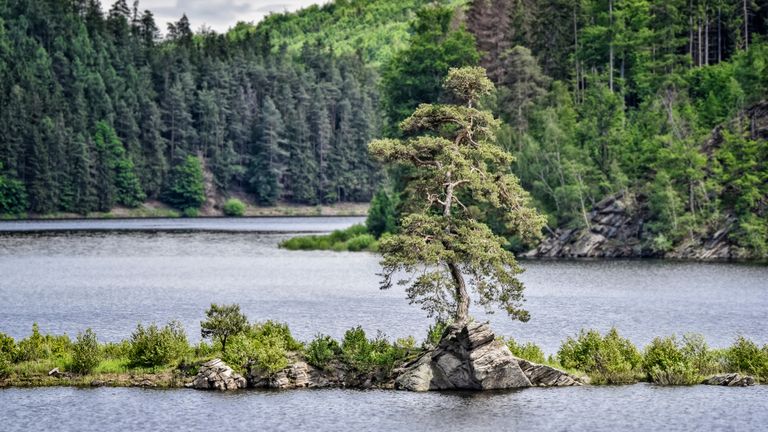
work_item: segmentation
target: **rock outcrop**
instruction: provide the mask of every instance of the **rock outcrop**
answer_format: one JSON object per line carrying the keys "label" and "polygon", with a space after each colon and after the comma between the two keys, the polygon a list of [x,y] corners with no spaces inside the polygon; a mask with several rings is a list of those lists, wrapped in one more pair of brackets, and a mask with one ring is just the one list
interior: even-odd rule
{"label": "rock outcrop", "polygon": [[727,373],[713,376],[703,381],[702,384],[720,386],[739,387],[752,386],[756,384],[756,380],[752,376],[735,373]]}
{"label": "rock outcrop", "polygon": [[[525,258],[635,258],[648,257],[693,260],[737,260],[766,258],[738,246],[729,236],[739,226],[733,211],[726,208],[720,208],[721,217],[719,223],[701,227],[669,247],[660,248],[655,243],[654,235],[646,226],[653,216],[647,196],[643,195],[643,190],[636,189],[608,196],[594,205],[580,222],[588,227],[575,228],[559,227],[534,249],[524,254]],[[731,129],[743,130],[751,140],[768,140],[768,100],[757,103],[742,111],[729,123],[716,127],[705,142],[700,146],[700,152],[709,161],[704,170],[707,177],[715,170],[715,155],[725,141],[726,132]],[[721,197],[727,197],[735,191],[723,189]],[[765,217],[765,205],[756,216]],[[763,197],[762,203],[768,201],[768,197]]]}
{"label": "rock outcrop", "polygon": [[525,258],[642,258],[650,257],[673,259],[708,260],[726,260],[747,259],[745,251],[733,243],[728,236],[737,221],[732,217],[726,217],[720,226],[716,227],[705,233],[687,237],[668,251],[654,250],[652,234],[647,231],[645,225],[650,216],[648,208],[647,197],[622,192],[605,198],[594,206],[588,214],[589,228],[559,228],[541,242],[538,247],[524,254]]}
{"label": "rock outcrop", "polygon": [[487,324],[471,323],[464,326],[453,325],[447,328],[440,342],[436,348],[427,352],[417,359],[400,370],[395,381],[396,388],[414,391],[443,390],[482,390],[519,388],[540,385],[554,385],[563,386],[579,384],[578,380],[562,372],[546,366],[539,365],[514,357],[505,344],[497,339]]}
{"label": "rock outcrop", "polygon": [[364,372],[357,371],[337,360],[331,361],[326,368],[318,368],[302,360],[296,360],[279,372],[272,374],[266,373],[256,368],[251,368],[247,376],[249,386],[256,388],[289,389],[302,388],[356,388],[360,389],[381,388],[394,388],[393,374],[383,369]]}
{"label": "rock outcrop", "polygon": [[200,368],[198,373],[193,380],[188,386],[192,388],[204,390],[220,390],[220,391],[241,389],[247,387],[247,382],[245,378],[235,372],[220,359],[214,359],[203,364]]}

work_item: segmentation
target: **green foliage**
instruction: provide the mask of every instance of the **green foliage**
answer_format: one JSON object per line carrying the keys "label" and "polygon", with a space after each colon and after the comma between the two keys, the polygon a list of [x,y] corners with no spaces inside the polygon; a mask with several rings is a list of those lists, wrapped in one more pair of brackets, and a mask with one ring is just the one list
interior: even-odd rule
{"label": "green foliage", "polygon": [[308,344],[306,351],[307,362],[312,365],[319,368],[326,368],[331,361],[339,357],[342,352],[341,348],[336,340],[327,335],[318,335]]}
{"label": "green foliage", "polygon": [[412,33],[410,46],[396,53],[383,67],[382,75],[383,97],[386,111],[391,125],[395,125],[410,115],[420,103],[436,103],[443,93],[442,80],[450,68],[477,64],[479,58],[474,39],[464,28],[457,29],[451,26],[454,10],[450,8],[435,6],[429,6],[418,10],[416,20],[412,26]]}
{"label": "green foliage", "polygon": [[280,247],[290,250],[322,250],[345,251],[376,251],[378,247],[378,243],[373,235],[369,234],[365,225],[359,224],[343,230],[336,230],[330,234],[326,235],[314,235],[293,237],[280,243]]}
{"label": "green foliage", "polygon": [[406,293],[410,302],[418,304],[432,316],[443,318],[450,317],[461,323],[468,319],[469,299],[467,287],[472,288],[478,296],[478,303],[490,311],[497,305],[512,318],[527,321],[530,315],[522,309],[523,285],[516,277],[521,271],[512,253],[505,248],[507,241],[495,235],[486,224],[474,218],[470,206],[487,206],[502,216],[511,233],[528,240],[539,237],[545,221],[529,204],[529,195],[507,168],[513,160],[512,156],[495,144],[495,134],[500,123],[488,112],[474,108],[480,98],[489,94],[493,87],[482,68],[466,67],[449,70],[443,86],[460,105],[439,105],[421,104],[400,126],[403,133],[411,136],[406,140],[383,139],[370,142],[369,149],[375,158],[389,165],[408,167],[409,173],[403,196],[404,209],[398,234],[381,239],[383,288],[389,288],[396,282],[406,286]]}
{"label": "green foliage", "polygon": [[396,364],[404,359],[408,352],[409,346],[399,346],[390,344],[382,334],[378,334],[376,338],[369,340],[366,336],[365,331],[359,326],[346,331],[341,346],[341,354],[344,362],[361,372],[369,372],[377,368],[382,368],[386,370],[390,370],[394,368]]}
{"label": "green foliage", "polygon": [[739,336],[729,348],[725,352],[725,357],[726,367],[729,372],[739,372],[751,375],[763,382],[768,382],[768,344],[761,349],[752,341],[741,336]]}
{"label": "green foliage", "polygon": [[569,337],[561,346],[557,354],[557,359],[564,368],[581,370],[589,374],[595,382],[611,384],[631,383],[637,381],[642,361],[642,357],[635,346],[628,340],[621,337],[616,329],[612,328],[604,337],[594,330],[581,331],[575,339]]}
{"label": "green foliage", "polygon": [[545,363],[546,359],[544,354],[540,347],[532,342],[528,342],[521,344],[510,338],[506,343],[508,347],[514,356],[536,363]]}
{"label": "green foliage", "polygon": [[225,215],[232,217],[239,217],[244,216],[246,210],[246,206],[241,200],[234,198],[229,198],[225,203],[223,207],[223,211]]}
{"label": "green foliage", "polygon": [[209,338],[217,340],[221,343],[223,354],[226,350],[227,340],[231,337],[243,333],[247,329],[248,323],[247,317],[240,311],[240,306],[236,304],[228,305],[222,305],[212,304],[206,312],[207,319],[201,323],[201,336],[204,338]]}
{"label": "green foliage", "polygon": [[101,360],[101,351],[94,331],[89,328],[84,332],[78,334],[76,340],[72,346],[72,359],[69,365],[69,369],[76,373],[87,374],[92,372],[99,364]]}
{"label": "green foliage", "polygon": [[431,324],[428,328],[426,337],[423,344],[425,348],[432,348],[437,347],[446,329],[449,324],[444,321],[438,320],[433,324]]}
{"label": "green foliage", "polygon": [[98,165],[97,176],[99,210],[108,211],[117,203],[130,207],[136,207],[142,203],[146,197],[136,174],[133,161],[127,156],[125,150],[114,129],[104,121],[96,123],[96,131],[93,137]]}
{"label": "green foliage", "polygon": [[10,178],[9,178],[2,174],[2,162],[0,162],[0,215],[5,214],[18,215],[26,211],[28,206],[26,191],[23,182]]}
{"label": "green foliage", "polygon": [[288,366],[288,352],[303,351],[304,346],[293,338],[287,325],[271,321],[254,325],[245,333],[239,334],[233,337],[230,343],[230,348],[222,356],[226,363],[238,368],[245,368],[249,366],[270,374],[278,372]]}
{"label": "green foliage", "polygon": [[205,195],[202,166],[199,159],[193,156],[187,156],[184,160],[172,169],[169,182],[168,187],[164,194],[164,200],[169,204],[184,211],[188,209],[197,209],[205,202]]}
{"label": "green foliage", "polygon": [[34,323],[32,329],[32,334],[28,337],[19,341],[17,345],[16,356],[15,361],[19,362],[28,361],[39,361],[49,359],[58,359],[62,358],[69,353],[72,345],[70,339],[65,335],[61,336],[47,335],[40,334],[38,323]]}
{"label": "green foliage", "polygon": [[648,376],[649,380],[657,384],[666,385],[691,385],[700,382],[701,378],[691,361],[684,353],[675,337],[671,336],[666,338],[655,338],[645,349],[643,361],[643,369]]}
{"label": "green foliage", "polygon": [[367,231],[378,239],[385,233],[394,233],[397,225],[396,201],[389,196],[391,195],[384,190],[380,190],[374,196],[369,209],[366,224]]}
{"label": "green foliage", "polygon": [[3,333],[0,333],[0,379],[10,374],[14,360],[17,356],[15,342],[13,338]]}
{"label": "green foliage", "polygon": [[172,321],[160,329],[155,323],[145,327],[139,324],[130,337],[131,348],[129,354],[130,363],[134,366],[153,367],[159,367],[168,365],[178,361],[186,355],[190,349],[185,332],[180,323],[176,321]]}

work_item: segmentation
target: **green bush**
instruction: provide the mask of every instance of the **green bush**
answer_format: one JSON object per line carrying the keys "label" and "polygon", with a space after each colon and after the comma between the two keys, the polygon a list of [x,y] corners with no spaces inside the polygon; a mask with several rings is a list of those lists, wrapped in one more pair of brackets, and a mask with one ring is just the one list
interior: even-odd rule
{"label": "green bush", "polygon": [[196,208],[188,207],[190,208],[185,208],[182,212],[182,216],[186,218],[194,218],[199,216],[199,210]]}
{"label": "green bush", "polygon": [[612,328],[603,338],[596,330],[581,331],[575,339],[569,337],[563,344],[557,354],[558,361],[564,368],[581,370],[589,374],[596,383],[618,384],[636,382],[639,374],[642,358],[636,347],[628,340],[620,337],[616,329]]}
{"label": "green bush", "polygon": [[515,340],[511,338],[507,340],[507,345],[514,356],[536,363],[545,363],[546,361],[545,355],[539,346],[531,342],[529,342],[522,344],[517,343]]}
{"label": "green bush", "polygon": [[332,360],[336,358],[342,353],[341,348],[336,340],[327,335],[317,335],[309,344],[306,350],[306,354],[307,362],[312,365],[319,368],[326,368],[330,362]]}
{"label": "green bush", "polygon": [[372,245],[376,243],[376,239],[373,235],[369,234],[362,234],[352,238],[346,242],[346,250],[354,252],[370,249]]}
{"label": "green bush", "polygon": [[252,329],[255,338],[275,337],[280,340],[285,348],[290,351],[301,351],[305,348],[302,343],[298,341],[293,337],[287,324],[269,320],[263,323],[255,324]]}
{"label": "green bush", "polygon": [[389,343],[382,333],[378,334],[376,338],[372,340],[367,339],[365,332],[360,326],[347,330],[344,336],[341,347],[342,351],[342,359],[349,365],[355,369],[362,372],[368,372],[376,368],[382,368],[386,370],[390,370],[409,353],[407,347],[399,347]]}
{"label": "green bush", "polygon": [[225,203],[223,207],[223,211],[225,215],[232,217],[240,217],[244,215],[246,210],[246,206],[241,200],[234,198],[229,198]]}
{"label": "green bush", "polygon": [[250,332],[246,334],[241,334],[233,337],[230,343],[230,348],[222,356],[223,360],[236,369],[242,369],[251,366],[258,370],[271,374],[275,373],[285,368],[289,364],[288,357],[288,351],[285,339],[278,334],[274,333],[264,333]]}
{"label": "green bush", "polygon": [[15,361],[19,362],[24,361],[37,361],[41,360],[61,358],[65,356],[70,352],[71,346],[71,340],[65,335],[60,336],[46,335],[41,335],[38,324],[34,323],[32,329],[32,334],[27,338],[23,339],[18,343]]}
{"label": "green bush", "polygon": [[690,385],[698,383],[701,379],[697,369],[693,365],[690,358],[686,356],[677,340],[675,336],[663,338],[655,338],[645,349],[643,360],[643,369],[650,381],[662,385]]}
{"label": "green bush", "polygon": [[85,374],[92,372],[99,364],[101,359],[101,353],[95,332],[89,328],[83,333],[78,334],[75,342],[72,347],[72,358],[69,369],[75,372]]}
{"label": "green bush", "polygon": [[13,364],[11,356],[4,352],[0,352],[0,378],[3,378],[11,374],[12,368],[13,368]]}
{"label": "green bush", "polygon": [[145,328],[140,323],[131,336],[131,349],[129,353],[129,361],[134,366],[153,367],[166,366],[181,359],[190,349],[185,332],[180,323],[175,320],[160,329],[155,323]]}
{"label": "green bush", "polygon": [[424,348],[432,348],[437,347],[448,324],[446,322],[438,320],[434,324],[429,326],[425,340],[423,344]]}
{"label": "green bush", "polygon": [[304,351],[303,344],[295,340],[286,324],[269,321],[253,325],[246,333],[236,335],[229,343],[227,351],[222,357],[227,363],[236,368],[246,368],[249,364],[257,369],[271,374],[284,369],[288,364],[288,352]]}
{"label": "green bush", "polygon": [[290,250],[322,250],[345,251],[359,251],[364,250],[375,251],[379,245],[374,236],[368,233],[364,225],[358,224],[344,230],[337,230],[327,235],[312,235],[295,237],[282,242],[280,247]]}
{"label": "green bush", "polygon": [[738,372],[751,375],[757,378],[762,382],[768,381],[768,344],[761,349],[752,341],[739,335],[735,341],[725,352],[725,357],[726,367],[729,372]]}
{"label": "green bush", "polygon": [[722,369],[717,352],[710,349],[701,334],[688,334],[684,335],[681,350],[683,355],[700,376],[704,377],[718,373]]}
{"label": "green bush", "polygon": [[101,354],[102,358],[109,359],[125,359],[129,358],[132,349],[131,342],[127,340],[125,340],[118,343],[111,342],[103,344],[101,347]]}

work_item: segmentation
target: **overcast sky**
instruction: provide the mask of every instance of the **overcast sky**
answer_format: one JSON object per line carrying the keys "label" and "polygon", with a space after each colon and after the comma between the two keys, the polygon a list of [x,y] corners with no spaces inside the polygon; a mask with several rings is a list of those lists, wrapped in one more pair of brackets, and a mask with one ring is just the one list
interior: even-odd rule
{"label": "overcast sky", "polygon": [[[224,32],[239,21],[250,21],[257,22],[271,12],[278,12],[293,11],[316,3],[320,4],[326,2],[321,0],[185,0],[140,0],[140,10],[150,9],[154,14],[159,28],[165,33],[167,23],[177,21],[185,12],[190,20],[193,30],[198,30],[203,24],[219,32]],[[106,0],[101,2],[107,10],[110,6],[112,1]],[[129,5],[133,2],[129,1]]]}

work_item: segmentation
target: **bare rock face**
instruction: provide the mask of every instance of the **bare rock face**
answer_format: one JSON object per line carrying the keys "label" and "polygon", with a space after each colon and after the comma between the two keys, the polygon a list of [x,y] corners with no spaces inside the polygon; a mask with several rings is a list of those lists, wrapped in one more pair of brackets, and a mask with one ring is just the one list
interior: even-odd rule
{"label": "bare rock face", "polygon": [[487,324],[471,323],[464,326],[449,326],[437,347],[406,366],[400,371],[395,381],[396,388],[414,391],[445,390],[481,390],[518,388],[542,385],[579,385],[578,380],[552,368],[536,364],[514,357],[505,344],[497,339]]}
{"label": "bare rock face", "polygon": [[739,387],[752,386],[756,384],[756,380],[752,376],[735,373],[729,373],[725,374],[721,374],[713,376],[703,381],[702,384],[709,385]]}
{"label": "bare rock face", "polygon": [[193,380],[188,386],[192,388],[204,390],[218,390],[223,391],[241,389],[246,387],[247,383],[245,378],[235,372],[220,359],[214,359],[203,364],[198,373]]}
{"label": "bare rock face", "polygon": [[552,367],[538,364],[522,359],[517,359],[519,365],[532,385],[542,387],[556,387],[579,386],[583,385],[582,379],[573,376],[567,373]]}
{"label": "bare rock face", "polygon": [[256,388],[288,389],[305,388],[356,388],[360,389],[381,388],[394,388],[393,375],[384,369],[379,369],[366,372],[357,371],[337,360],[333,360],[324,368],[315,367],[300,359],[296,359],[295,361],[282,370],[272,374],[267,373],[257,368],[250,368],[247,379],[250,386]]}

